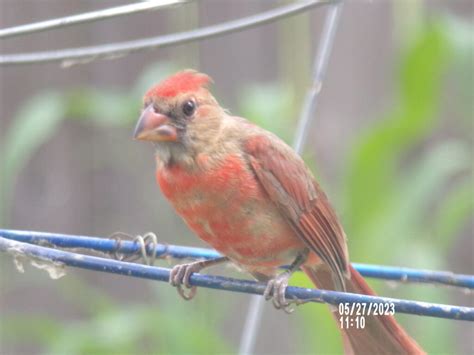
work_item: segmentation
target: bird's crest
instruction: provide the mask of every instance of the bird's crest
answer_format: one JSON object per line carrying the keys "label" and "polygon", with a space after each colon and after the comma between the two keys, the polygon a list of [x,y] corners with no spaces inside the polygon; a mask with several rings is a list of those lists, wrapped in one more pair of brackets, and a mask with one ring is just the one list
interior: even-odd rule
{"label": "bird's crest", "polygon": [[206,87],[212,80],[210,77],[197,71],[188,69],[188,70],[181,71],[169,77],[153,87],[145,94],[145,98],[150,97],[173,97],[179,94],[198,91],[201,87]]}

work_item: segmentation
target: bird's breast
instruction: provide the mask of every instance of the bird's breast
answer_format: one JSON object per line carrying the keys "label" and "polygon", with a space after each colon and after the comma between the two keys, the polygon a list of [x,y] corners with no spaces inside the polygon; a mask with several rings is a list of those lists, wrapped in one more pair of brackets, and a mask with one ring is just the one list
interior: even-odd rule
{"label": "bird's breast", "polygon": [[235,155],[231,155],[219,163],[206,169],[205,158],[201,157],[204,168],[191,172],[179,166],[163,167],[157,170],[157,181],[163,193],[172,204],[178,213],[198,236],[219,251],[239,263],[245,265],[261,263],[280,265],[291,260],[294,256],[303,246],[277,208],[270,200],[261,186],[253,172],[242,157]]}

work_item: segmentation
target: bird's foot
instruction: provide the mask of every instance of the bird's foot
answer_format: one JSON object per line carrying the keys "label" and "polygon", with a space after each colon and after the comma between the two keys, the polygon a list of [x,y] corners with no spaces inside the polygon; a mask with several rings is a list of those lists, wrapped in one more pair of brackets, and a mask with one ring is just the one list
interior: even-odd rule
{"label": "bird's foot", "polygon": [[[172,286],[176,287],[178,292],[180,296],[186,300],[191,300],[195,295],[197,291],[196,287],[190,285],[189,280],[190,276],[195,272],[199,272],[203,267],[199,264],[202,262],[192,262],[194,263],[182,264],[174,266],[170,272],[169,282]],[[183,288],[183,284],[190,291],[186,292]]]}
{"label": "bird's foot", "polygon": [[291,276],[291,272],[286,271],[272,279],[268,282],[265,290],[263,295],[267,301],[271,299],[273,304],[276,309],[283,309],[287,313],[291,313],[294,311],[294,307],[291,306],[296,303],[295,299],[290,301],[286,299],[285,294],[288,283]]}
{"label": "bird's foot", "polygon": [[[190,278],[193,273],[196,273],[207,267],[228,261],[228,257],[222,257],[218,258],[209,260],[197,261],[191,263],[176,265],[171,269],[170,274],[169,282],[172,286],[176,287],[178,292],[180,296],[186,300],[191,300],[195,295],[197,291],[197,287],[190,284]],[[183,286],[187,288],[190,291],[188,292],[184,290]]]}
{"label": "bird's foot", "polygon": [[289,280],[294,272],[299,269],[300,266],[304,264],[308,256],[309,250],[305,249],[303,252],[299,253],[293,262],[287,270],[274,278],[269,280],[263,295],[267,301],[271,299],[273,304],[276,309],[282,309],[289,314],[294,312],[294,307],[291,306],[300,304],[299,300],[295,299],[288,301],[285,295]]}

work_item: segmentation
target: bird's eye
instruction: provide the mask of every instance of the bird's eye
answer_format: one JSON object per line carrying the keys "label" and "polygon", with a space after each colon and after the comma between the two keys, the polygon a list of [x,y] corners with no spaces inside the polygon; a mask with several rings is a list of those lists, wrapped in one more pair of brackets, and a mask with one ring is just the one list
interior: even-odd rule
{"label": "bird's eye", "polygon": [[192,100],[188,100],[183,104],[182,109],[183,113],[188,117],[193,115],[195,111],[196,107],[196,105],[194,101]]}

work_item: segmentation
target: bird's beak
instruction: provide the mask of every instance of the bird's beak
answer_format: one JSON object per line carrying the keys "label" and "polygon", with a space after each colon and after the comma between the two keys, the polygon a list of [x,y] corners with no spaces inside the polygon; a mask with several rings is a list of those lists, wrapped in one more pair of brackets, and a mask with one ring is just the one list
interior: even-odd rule
{"label": "bird's beak", "polygon": [[134,139],[150,141],[177,141],[177,130],[171,122],[169,116],[155,112],[153,105],[151,104],[143,111],[136,125],[134,133]]}

